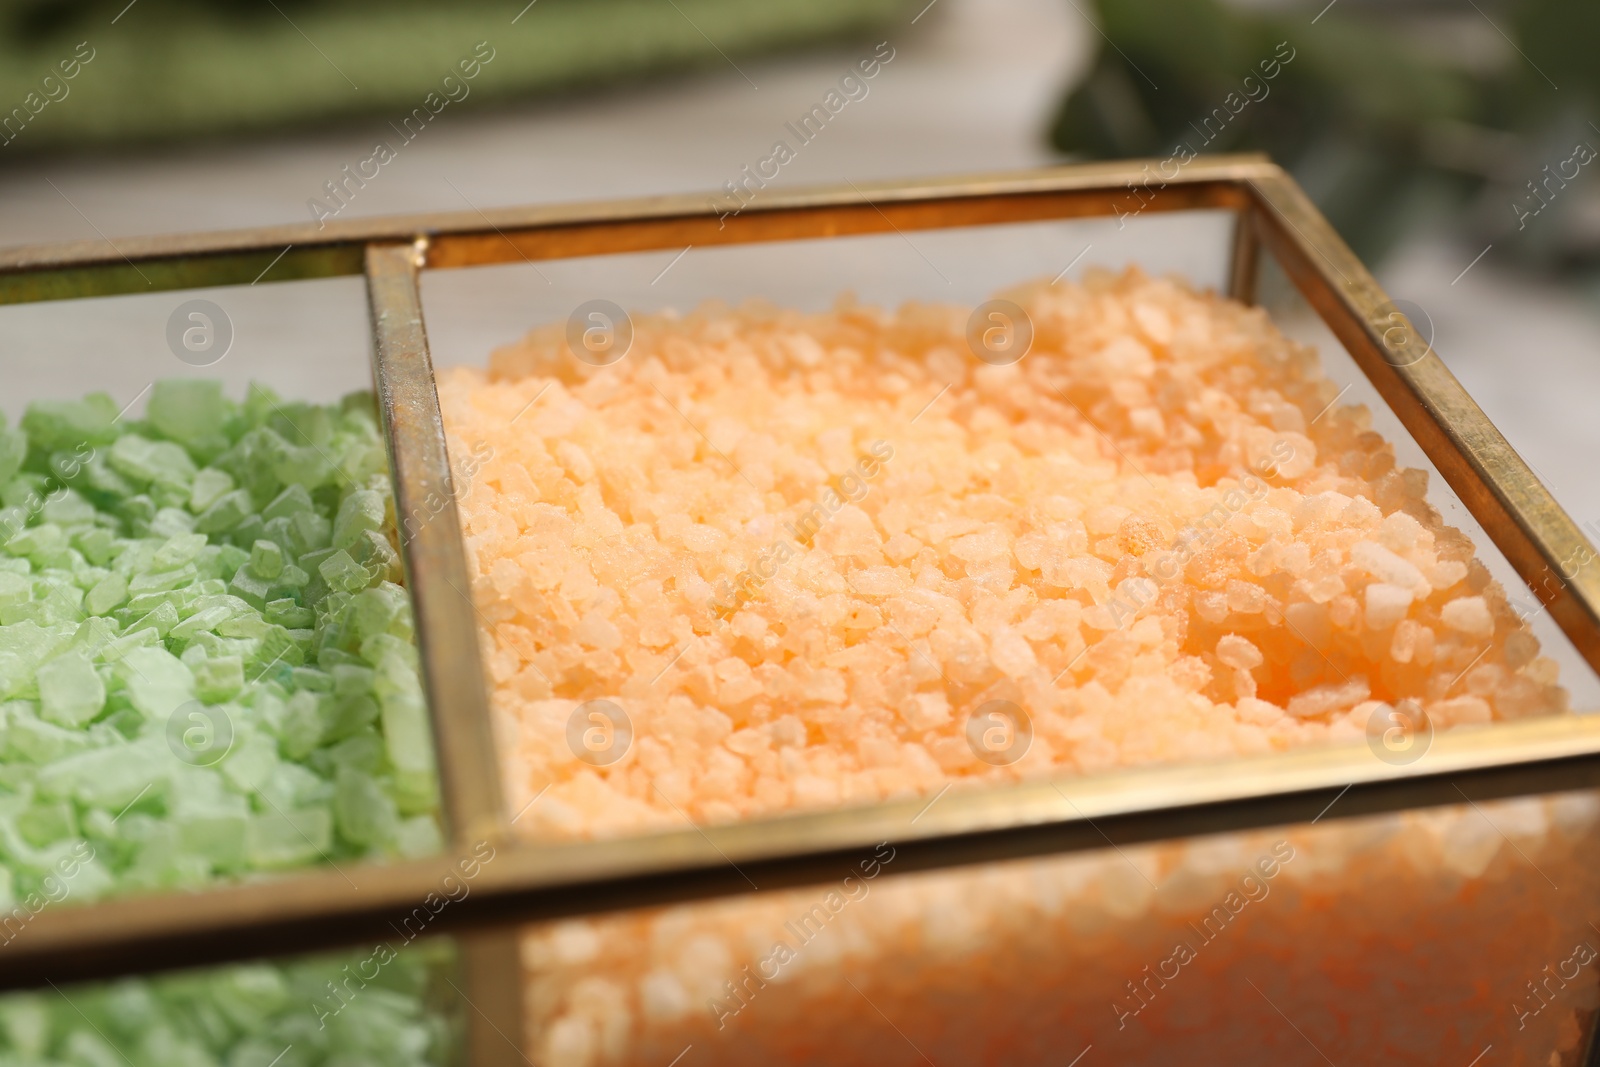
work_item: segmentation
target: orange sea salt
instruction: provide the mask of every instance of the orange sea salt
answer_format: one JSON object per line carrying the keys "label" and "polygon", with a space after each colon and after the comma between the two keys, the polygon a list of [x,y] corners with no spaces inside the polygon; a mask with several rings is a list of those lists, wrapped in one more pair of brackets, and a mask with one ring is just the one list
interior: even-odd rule
{"label": "orange sea salt", "polygon": [[[949,777],[1000,777],[1250,753],[1361,735],[1379,702],[1416,701],[1441,725],[1561,711],[1555,672],[1461,533],[1443,526],[1423,497],[1423,472],[1399,469],[1361,407],[1327,407],[1337,394],[1310,352],[1279,335],[1262,312],[1132,272],[1079,286],[1034,286],[1014,294],[1035,323],[1033,351],[1015,366],[987,367],[966,351],[964,310],[911,304],[892,314],[849,303],[815,316],[758,305],[637,318],[633,348],[621,363],[597,370],[575,360],[558,325],[496,353],[488,373],[455,370],[440,385],[453,454],[485,457],[464,489],[462,509],[498,710],[510,745],[513,802],[550,790],[519,824],[535,834],[578,836],[745,816],[801,805],[861,802],[938,789]],[[576,701],[613,700],[633,720],[632,752],[598,771],[571,758],[564,727]],[[996,698],[1027,710],[1035,737],[1020,762],[997,768],[975,758],[965,733],[968,714]]]}
{"label": "orange sea salt", "polygon": [[[907,1067],[971,1065],[1062,1067],[1092,1046],[1077,1067],[1096,1061],[1119,1067],[1468,1064],[1489,1045],[1496,1064],[1578,1067],[1579,1041],[1600,1001],[1596,965],[1574,949],[1600,946],[1587,921],[1600,886],[1595,867],[1597,797],[1588,792],[1242,834],[862,882],[858,874],[851,900],[841,878],[818,887],[534,926],[523,941],[530,1054],[543,1067],[668,1064],[691,1045],[680,1065],[798,1064]],[[1266,879],[1259,864],[1288,855]]]}
{"label": "orange sea salt", "polygon": [[[611,835],[809,807],[933,793],[949,781],[1095,771],[1153,761],[1219,758],[1364,737],[1370,721],[1409,701],[1440,727],[1564,711],[1555,669],[1461,533],[1443,525],[1425,499],[1426,474],[1401,468],[1361,407],[1342,406],[1311,351],[1282,337],[1260,311],[1133,272],[1010,292],[1034,324],[1032,351],[1014,366],[986,366],[966,348],[966,309],[911,304],[891,313],[841,300],[830,313],[808,314],[759,305],[637,317],[627,358],[603,369],[575,360],[559,323],[495,353],[488,371],[452,370],[439,383],[452,456],[476,458],[461,504],[513,808],[521,831],[542,838]],[[527,941],[539,1046],[550,1064],[634,1062],[719,1018],[706,1002],[767,946],[801,892],[707,910],[546,927]],[[1153,905],[1121,857],[1039,865],[1034,895],[1042,930],[1076,902],[1145,935]],[[971,875],[880,885],[873,899],[922,931],[966,922],[991,947],[1008,943]],[[800,1013],[740,1054],[799,1054],[805,1011],[872,1019],[811,946],[800,970],[816,988],[765,999],[770,1014]],[[567,729],[576,705],[601,699],[624,709],[632,728],[621,759],[598,768],[575,757]],[[1175,920],[1238,872],[1187,863],[1199,844],[1147,850],[1143,884],[1193,890],[1162,919]],[[996,700],[1026,710],[1033,738],[1015,762],[983,761],[969,740],[968,718]],[[888,919],[853,930],[857,962],[921,959]],[[1467,828],[1440,855],[1450,878],[1481,877],[1497,854]],[[1328,852],[1385,857],[1322,827],[1324,851],[1296,871],[1325,870]],[[1359,935],[1360,917],[1325,924],[1334,943]]]}

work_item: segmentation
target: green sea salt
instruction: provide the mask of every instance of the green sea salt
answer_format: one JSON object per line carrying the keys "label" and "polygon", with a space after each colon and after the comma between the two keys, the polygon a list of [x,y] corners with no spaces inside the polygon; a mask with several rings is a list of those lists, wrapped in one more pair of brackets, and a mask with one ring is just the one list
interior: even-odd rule
{"label": "green sea salt", "polygon": [[448,942],[420,940],[407,944],[397,937],[393,948],[376,955],[371,949],[281,964],[257,963],[0,997],[0,1065],[42,1067],[424,1067],[455,1062],[456,1024],[439,1006],[440,975],[454,963]]}
{"label": "green sea salt", "polygon": [[[39,769],[0,799],[0,836],[8,825],[68,825],[30,812],[41,802],[72,805],[75,831],[113,878],[132,871],[140,889],[295,865],[411,853],[424,837],[407,820],[435,815],[435,775],[405,593],[392,537],[383,454],[370,398],[358,395],[330,407],[287,403],[257,386],[238,404],[225,399],[217,382],[183,380],[155,384],[144,420],[120,419],[105,396],[30,405],[17,428],[0,431],[0,700],[6,700],[3,759]],[[170,818],[183,773],[214,767],[218,783],[249,815],[235,837],[190,825],[176,838],[82,818],[135,798],[150,819]],[[283,779],[286,765],[321,784]]]}
{"label": "green sea salt", "polygon": [[[216,382],[192,379],[155,384],[144,420],[123,419],[108,396],[34,403],[14,429],[0,418],[0,919],[0,941],[24,935],[31,910],[135,891],[203,888],[207,883],[326,863],[423,854],[441,848],[432,747],[389,508],[384,455],[370,396],[356,395],[329,407],[287,403],[259,386],[232,403]],[[348,1000],[317,1006],[348,973],[345,961],[228,967],[193,975],[127,980],[83,990],[0,996],[0,1064],[236,1066],[443,1062],[449,1030],[422,996],[440,949],[419,943]]]}

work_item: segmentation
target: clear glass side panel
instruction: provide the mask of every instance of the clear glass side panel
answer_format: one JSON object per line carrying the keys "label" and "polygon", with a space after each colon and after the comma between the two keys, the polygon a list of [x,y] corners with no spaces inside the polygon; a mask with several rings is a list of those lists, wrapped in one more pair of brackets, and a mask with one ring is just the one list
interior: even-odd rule
{"label": "clear glass side panel", "polygon": [[447,939],[421,939],[410,943],[398,938],[359,949],[293,959],[267,960],[94,983],[61,985],[0,997],[0,1061],[15,1067],[220,1067],[336,1067],[382,1064],[386,1067],[456,1067],[464,1064],[461,1035],[465,1013],[454,945]]}
{"label": "clear glass side panel", "polygon": [[1248,1065],[1501,1063],[1574,1067],[1582,1063],[1600,998],[1600,934],[1593,925],[1600,886],[1593,863],[1600,795],[1580,792],[1308,825],[897,877],[892,845],[866,851],[829,883],[807,888],[529,927],[524,934],[530,1057],[549,1065],[769,1064],[888,1065]]}
{"label": "clear glass side panel", "polygon": [[[1336,387],[1339,407],[1361,412],[1370,422],[1370,428],[1392,446],[1397,469],[1426,473],[1423,501],[1437,513],[1441,526],[1464,533],[1474,546],[1474,559],[1485,567],[1508,611],[1536,637],[1541,653],[1557,664],[1559,684],[1569,695],[1569,707],[1580,714],[1600,710],[1600,681],[1506,558],[1495,549],[1483,527],[1452,490],[1356,364],[1273,259],[1263,257],[1258,298],[1279,329],[1292,340],[1318,351],[1326,378]],[[1433,326],[1424,309],[1406,301],[1395,301],[1391,313],[1409,316],[1425,345],[1433,344]],[[1393,358],[1404,363],[1421,355],[1401,350]],[[1594,541],[1597,531],[1585,528],[1585,535]]]}
{"label": "clear glass side panel", "polygon": [[363,291],[354,281],[294,283],[0,307],[5,383],[0,449],[0,941],[23,935],[34,913],[58,903],[84,904],[126,893],[184,889],[326,865],[337,868],[436,851],[441,843],[436,776],[393,514],[387,454],[373,398]]}
{"label": "clear glass side panel", "polygon": [[1047,774],[1091,774],[1139,764],[1222,759],[1342,742],[1396,765],[1421,758],[1436,731],[1595,707],[1597,681],[1335,343],[1297,341],[1304,315],[1243,307],[1217,294],[1228,274],[1233,218],[1226,213],[1146,214],[1126,218],[983,227],[588,258],[429,274],[423,290],[516,829],[541,840],[617,835],[899,797]]}

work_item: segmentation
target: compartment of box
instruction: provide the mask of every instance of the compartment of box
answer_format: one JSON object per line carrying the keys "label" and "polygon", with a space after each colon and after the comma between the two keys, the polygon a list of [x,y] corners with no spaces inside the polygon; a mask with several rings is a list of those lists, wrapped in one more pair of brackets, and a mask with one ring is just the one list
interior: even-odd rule
{"label": "compartment of box", "polygon": [[[1033,175],[780,194],[724,218],[690,198],[359,222],[99,247],[25,250],[0,256],[0,296],[12,301],[126,292],[140,284],[244,283],[275,269],[292,278],[367,273],[378,397],[395,472],[397,522],[417,617],[423,681],[432,703],[449,842],[445,855],[362,870],[362,889],[346,893],[332,873],[287,880],[278,894],[247,887],[196,896],[185,914],[162,898],[104,903],[73,927],[48,909],[0,964],[0,982],[15,988],[50,978],[128,973],[142,953],[170,965],[259,954],[267,943],[308,949],[372,937],[440,892],[480,850],[470,891],[437,912],[437,931],[467,930],[462,957],[471,1062],[522,1062],[508,1034],[574,1063],[630,1051],[665,1015],[632,1035],[596,1026],[618,997],[592,974],[560,971],[601,942],[514,939],[504,924],[824,883],[884,842],[898,851],[888,874],[1102,849],[1108,854],[1039,863],[1092,866],[1149,843],[1309,822],[1402,812],[1389,831],[1357,830],[1342,855],[1383,857],[1383,834],[1438,844],[1414,877],[1396,877],[1418,906],[1509,886],[1528,901],[1533,880],[1465,814],[1491,812],[1515,852],[1529,846],[1554,867],[1584,835],[1584,803],[1552,800],[1491,807],[1491,801],[1592,787],[1600,734],[1589,717],[1554,714],[1472,727],[1485,708],[1547,709],[1557,678],[1532,650],[1530,631],[1580,708],[1590,706],[1597,648],[1593,550],[1285,175],[1260,159],[1213,159],[1159,182],[1135,164],[1065,168]],[[1159,256],[1246,300],[1256,293],[1261,252],[1269,252],[1352,359],[1294,398],[1305,425],[1338,422],[1335,476],[1372,481],[1395,473],[1386,463],[1433,467],[1439,478],[1402,480],[1392,511],[1462,529],[1483,569],[1463,558],[1467,596],[1486,595],[1485,608],[1431,606],[1445,632],[1480,636],[1486,611],[1495,637],[1477,659],[1448,648],[1436,702],[1492,657],[1502,675],[1472,679],[1478,705],[1454,708],[1431,730],[1422,713],[1346,722],[1355,732],[1245,760],[1191,760],[1182,748],[1136,769],[1038,777],[1009,768],[959,790],[932,782],[860,796],[827,796],[791,815],[792,794],[752,812],[710,810],[616,823],[602,840],[514,839],[542,796],[532,779],[501,786],[478,636],[499,640],[493,603],[474,601],[472,472],[450,426],[450,381],[436,394],[419,281],[428,270],[524,262],[522,297],[555,325],[545,346],[561,355],[571,296],[599,281],[643,309],[716,288],[824,308],[842,278],[889,299],[950,290],[969,303],[1027,275],[1072,276],[1121,233],[1132,196],[1141,258]],[[477,321],[454,333],[448,300],[434,318],[448,363],[480,356],[481,339],[528,325],[480,314],[497,294],[479,281]],[[1190,856],[1234,854],[1250,837],[1153,847],[1149,880],[1181,898]],[[1393,461],[1348,406],[1363,379],[1392,415]],[[1131,411],[1102,422],[1079,411],[1084,439],[1104,442],[1100,461],[1133,445]],[[543,724],[534,740],[596,781],[604,776],[568,742],[566,723]],[[1370,564],[1335,599],[1379,583],[1403,589],[1410,572],[1363,548]],[[1174,212],[1212,210],[1210,244],[1179,248]],[[598,335],[605,350],[629,310],[578,319],[577,346]],[[1588,1019],[1561,1008],[1560,1054],[1586,1046]],[[1500,690],[1533,664],[1540,693],[1502,702]],[[1552,932],[1565,936],[1582,909],[1544,900]],[[966,339],[965,308],[931,316],[949,340]],[[990,230],[944,270],[933,253],[984,230]],[[1209,650],[1221,666],[1249,673],[1241,645]],[[841,253],[871,246],[897,249],[899,266]],[[1085,229],[1063,249],[1064,220],[1113,215]],[[682,332],[684,322],[641,318],[644,334]],[[1363,522],[1356,492],[1344,494],[1352,526]],[[1075,875],[1065,880],[1092,899],[1098,884]],[[684,269],[699,261],[722,264],[700,279]],[[558,701],[582,705],[582,677]],[[1342,652],[1312,648],[1336,673]],[[1333,703],[1302,718],[1354,709]],[[1287,991],[1319,988],[1303,974]],[[1327,898],[1348,917],[1349,896]]]}

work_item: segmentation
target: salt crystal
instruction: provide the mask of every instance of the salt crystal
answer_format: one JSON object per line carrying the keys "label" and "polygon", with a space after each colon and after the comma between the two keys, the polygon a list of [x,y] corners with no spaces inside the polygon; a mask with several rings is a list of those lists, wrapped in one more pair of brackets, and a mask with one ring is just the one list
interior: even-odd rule
{"label": "salt crystal", "polygon": [[566,1015],[555,1022],[543,1036],[543,1046],[539,1054],[540,1059],[551,1067],[591,1067],[598,1052],[594,1024],[586,1017],[578,1015]]}
{"label": "salt crystal", "polygon": [[906,720],[906,725],[920,733],[946,725],[950,720],[950,703],[944,693],[914,693],[902,708],[901,712]]}
{"label": "salt crystal", "polygon": [[883,566],[862,569],[852,572],[849,578],[850,585],[858,593],[865,596],[889,597],[905,592],[910,586],[910,576],[900,569]]}
{"label": "salt crystal", "polygon": [[1217,657],[1224,664],[1239,670],[1251,671],[1263,664],[1264,660],[1259,648],[1247,639],[1233,634],[1228,634],[1219,639],[1216,648]]}
{"label": "salt crystal", "polygon": [[1018,678],[1032,671],[1038,664],[1032,647],[1022,635],[1010,627],[1003,627],[992,636],[990,644],[990,653],[997,668],[1012,678]]}
{"label": "salt crystal", "polygon": [[1458,597],[1446,603],[1440,610],[1440,619],[1446,627],[1470,637],[1483,638],[1489,636],[1494,631],[1494,621],[1486,601],[1482,596]]}
{"label": "salt crystal", "polygon": [[1413,600],[1412,591],[1408,588],[1383,582],[1373,582],[1365,589],[1366,613],[1366,626],[1371,629],[1386,629],[1399,623],[1406,615]]}
{"label": "salt crystal", "polygon": [[1280,565],[1284,571],[1297,577],[1304,575],[1310,567],[1310,549],[1305,543],[1296,542],[1283,549],[1279,556]]}
{"label": "salt crystal", "polygon": [[581,643],[591,648],[606,650],[617,648],[622,642],[621,632],[609,619],[597,612],[589,612],[584,615],[574,633],[574,637]]}
{"label": "salt crystal", "polygon": [[870,517],[856,505],[846,503],[820,531],[817,538],[817,544],[835,556],[850,556],[870,559],[876,556],[882,540]]}
{"label": "salt crystal", "polygon": [[1350,560],[1380,581],[1424,595],[1430,590],[1418,567],[1378,543],[1362,540],[1350,547]]}
{"label": "salt crystal", "polygon": [[1397,624],[1391,640],[1390,655],[1395,662],[1403,664],[1412,662],[1424,627],[1411,619],[1403,619]]}
{"label": "salt crystal", "polygon": [[980,561],[1000,558],[1010,550],[1009,541],[1002,530],[991,528],[982,532],[958,538],[952,541],[949,546],[950,553],[957,558],[967,561]]}
{"label": "salt crystal", "polygon": [[753,611],[745,610],[737,613],[732,619],[731,628],[737,635],[753,641],[762,638],[768,631],[768,623],[764,617]]}
{"label": "salt crystal", "polygon": [[1170,314],[1163,306],[1151,303],[1139,302],[1132,307],[1133,317],[1147,338],[1163,346],[1170,344],[1174,337],[1174,328]]}
{"label": "salt crystal", "polygon": [[694,523],[683,527],[679,535],[684,546],[688,551],[698,554],[715,552],[728,542],[727,535],[713,527],[703,524]]}
{"label": "salt crystal", "polygon": [[1230,611],[1245,614],[1258,614],[1265,609],[1267,602],[1267,594],[1258,584],[1231,579],[1227,584],[1226,593],[1227,606]]}
{"label": "salt crystal", "polygon": [[774,743],[780,746],[799,746],[804,744],[806,740],[806,730],[803,724],[793,715],[783,715],[772,722],[769,728]]}
{"label": "salt crystal", "polygon": [[639,982],[639,1002],[646,1019],[653,1023],[673,1023],[687,1015],[691,1007],[690,995],[677,976],[670,970],[658,969],[643,976]]}
{"label": "salt crystal", "polygon": [[1166,435],[1166,423],[1159,409],[1149,406],[1135,408],[1129,412],[1129,422],[1133,429],[1148,438],[1160,439]]}
{"label": "salt crystal", "polygon": [[1196,594],[1195,599],[1196,612],[1205,620],[1214,624],[1219,624],[1225,620],[1229,611],[1228,599],[1224,594],[1212,591],[1207,591]]}
{"label": "salt crystal", "polygon": [[1300,719],[1323,716],[1331,712],[1349,708],[1367,699],[1370,694],[1370,689],[1366,680],[1359,676],[1337,684],[1331,683],[1308,689],[1290,699],[1287,710],[1290,715]]}
{"label": "salt crystal", "polygon": [[[1140,646],[1146,649],[1155,649],[1160,647],[1166,642],[1166,634],[1159,619],[1151,614],[1136,621],[1128,631],[1129,636]],[[1181,669],[1196,662],[1192,661],[1181,661],[1174,665]]]}
{"label": "salt crystal", "polygon": [[1345,585],[1342,579],[1335,575],[1312,576],[1306,583],[1305,587],[1307,596],[1315,603],[1320,605],[1328,603],[1345,592]]}
{"label": "salt crystal", "polygon": [[1475,814],[1470,817],[1457,818],[1448,828],[1441,844],[1441,858],[1448,869],[1464,878],[1476,879],[1482,876],[1500,849],[1504,840],[1500,833],[1486,817]]}
{"label": "salt crystal", "polygon": [[1422,525],[1412,516],[1402,511],[1394,511],[1383,519],[1379,529],[1379,538],[1382,545],[1393,552],[1402,556],[1410,552],[1417,543],[1423,531]]}
{"label": "salt crystal", "polygon": [[74,652],[48,662],[38,669],[37,679],[42,717],[63,726],[80,727],[98,715],[105,703],[106,689],[91,663],[83,656]]}
{"label": "salt crystal", "polygon": [[901,532],[891,536],[883,546],[882,551],[887,558],[896,563],[903,563],[915,556],[922,547],[921,542],[911,535]]}
{"label": "salt crystal", "polygon": [[1376,523],[1382,518],[1382,514],[1376,506],[1365,497],[1357,496],[1344,508],[1339,517],[1341,523],[1347,526],[1363,527],[1370,526]]}
{"label": "salt crystal", "polygon": [[1454,560],[1438,562],[1425,572],[1428,581],[1435,590],[1444,591],[1450,589],[1466,578],[1468,571],[1466,564]]}
{"label": "salt crystal", "polygon": [[1261,726],[1271,725],[1283,719],[1284,713],[1283,709],[1270,703],[1254,698],[1242,698],[1237,703],[1237,716],[1243,722]]}
{"label": "salt crystal", "polygon": [[1130,509],[1116,504],[1103,504],[1088,509],[1084,515],[1084,524],[1090,534],[1102,536],[1116,532],[1131,514]]}
{"label": "salt crystal", "polygon": [[1489,704],[1481,698],[1473,696],[1461,696],[1448,699],[1435,701],[1427,705],[1426,710],[1429,719],[1442,728],[1448,728],[1453,726],[1486,723],[1492,720],[1492,714]]}

